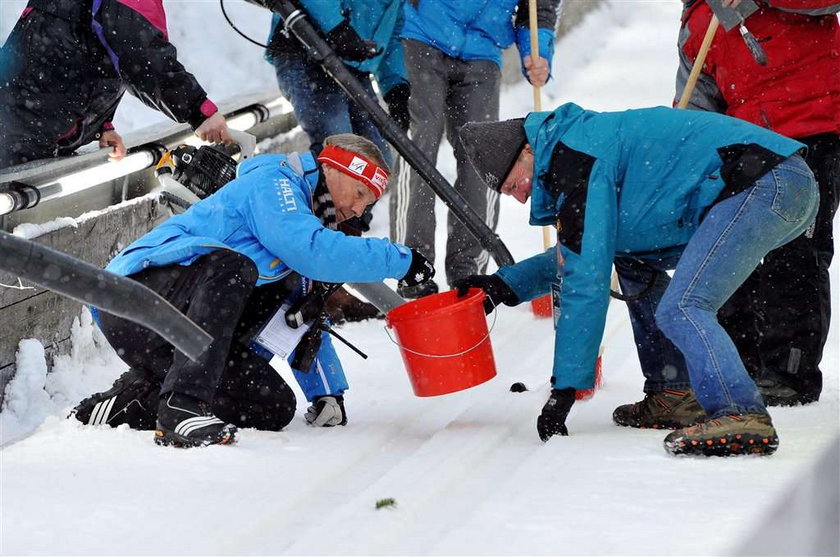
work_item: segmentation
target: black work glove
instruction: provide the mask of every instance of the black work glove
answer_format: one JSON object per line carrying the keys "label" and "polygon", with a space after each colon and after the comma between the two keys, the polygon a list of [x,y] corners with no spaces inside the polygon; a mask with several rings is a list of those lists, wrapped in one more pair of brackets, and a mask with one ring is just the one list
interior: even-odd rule
{"label": "black work glove", "polygon": [[382,52],[373,41],[362,39],[350,24],[349,17],[345,17],[343,21],[329,32],[325,37],[326,41],[332,48],[339,57],[346,61],[359,62],[378,56]]}
{"label": "black work glove", "polygon": [[565,422],[571,408],[575,401],[575,389],[571,388],[565,389],[552,389],[550,397],[544,406],[537,420],[537,428],[540,439],[544,442],[548,441],[553,435],[567,436],[568,432]]}
{"label": "black work glove", "polygon": [[486,295],[484,302],[485,313],[488,314],[497,306],[503,303],[509,306],[514,306],[520,303],[517,295],[513,291],[501,278],[496,275],[472,275],[468,277],[454,281],[451,285],[457,289],[457,293],[459,297],[466,296],[470,288],[478,288],[484,291]]}
{"label": "black work glove", "polygon": [[320,427],[332,427],[338,425],[343,426],[347,424],[347,419],[344,404],[343,396],[338,396],[328,395],[324,396],[316,397],[308,408],[305,414],[305,419],[309,425]]}
{"label": "black work glove", "polygon": [[404,287],[413,287],[425,283],[433,278],[435,274],[435,270],[433,266],[420,252],[411,247],[412,260],[409,268],[405,276],[399,282],[399,286]]}
{"label": "black work glove", "polygon": [[389,114],[404,132],[408,133],[410,125],[409,102],[411,89],[409,83],[402,83],[393,87],[384,95],[384,99],[388,107]]}

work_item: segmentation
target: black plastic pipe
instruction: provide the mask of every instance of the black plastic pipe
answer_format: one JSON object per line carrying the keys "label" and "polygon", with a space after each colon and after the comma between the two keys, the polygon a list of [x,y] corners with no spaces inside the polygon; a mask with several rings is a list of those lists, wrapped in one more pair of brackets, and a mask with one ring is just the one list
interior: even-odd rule
{"label": "black plastic pipe", "polygon": [[0,269],[67,297],[139,324],[157,333],[190,358],[196,360],[211,345],[212,337],[158,294],[134,280],[114,274],[41,244],[0,231]]}
{"label": "black plastic pipe", "polygon": [[279,14],[282,18],[285,31],[294,34],[308,50],[310,54],[353,100],[358,105],[370,114],[383,135],[421,176],[491,255],[499,266],[512,265],[514,260],[508,249],[497,235],[491,230],[466,201],[446,180],[437,170],[434,165],[416,146],[389,115],[384,111],[377,101],[369,96],[362,85],[349,70],[308,20],[306,13],[287,0],[245,0]]}

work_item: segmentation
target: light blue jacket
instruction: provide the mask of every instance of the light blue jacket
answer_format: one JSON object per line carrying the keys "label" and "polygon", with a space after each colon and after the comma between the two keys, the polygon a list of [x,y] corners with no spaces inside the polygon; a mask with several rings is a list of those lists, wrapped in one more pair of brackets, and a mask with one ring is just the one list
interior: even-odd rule
{"label": "light blue jacket", "polygon": [[[189,265],[203,255],[215,250],[231,249],[249,257],[260,271],[257,286],[279,280],[294,271],[309,279],[330,282],[370,282],[405,276],[411,261],[410,249],[383,239],[353,237],[325,228],[312,211],[312,195],[318,181],[318,169],[311,153],[298,154],[302,175],[294,169],[286,155],[260,155],[239,164],[237,178],[209,197],[196,203],[185,212],[167,220],[120,252],[107,266],[107,270],[122,275],[130,275],[149,267],[173,264]],[[341,395],[347,388],[347,381],[328,334],[324,331],[320,349],[311,370],[292,370],[308,400],[327,394]]]}
{"label": "light blue jacket", "polygon": [[312,211],[312,195],[318,180],[317,166],[310,152],[299,155],[305,175],[298,174],[289,164],[286,155],[262,155],[251,158],[239,165],[236,178],[211,196],[195,204],[183,214],[172,217],[124,249],[107,266],[108,270],[121,275],[133,274],[147,267],[174,264],[188,265],[201,256],[217,249],[232,249],[252,259],[260,272],[257,286],[280,279],[293,270],[310,279],[328,282],[376,282],[388,278],[401,278],[408,270],[411,260],[410,249],[384,239],[353,237],[325,228]]}
{"label": "light blue jacket", "polygon": [[[426,43],[454,58],[465,60],[491,60],[501,67],[503,50],[516,42],[522,59],[530,53],[530,39],[527,18],[527,2],[519,0],[409,0],[405,7],[406,19],[402,37]],[[554,27],[556,23],[556,12],[557,0],[540,0],[539,54],[548,60],[550,69],[554,48]],[[514,14],[518,3],[523,12],[514,25]]]}
{"label": "light blue jacket", "polygon": [[[408,82],[400,36],[404,21],[403,8],[404,0],[298,0],[299,4],[305,9],[318,28],[326,34],[343,21],[343,10],[350,10],[350,24],[362,39],[373,41],[383,52],[379,56],[360,62],[345,61],[345,64],[364,72],[373,74],[383,95],[396,85]],[[279,15],[274,14],[269,37],[273,36],[276,26],[282,21]]]}
{"label": "light blue jacket", "polygon": [[[805,148],[803,144],[741,120],[714,113],[679,110],[662,107],[607,113],[589,111],[569,102],[552,112],[531,113],[526,119],[525,131],[535,156],[530,222],[534,225],[557,225],[564,265],[560,267],[553,249],[496,272],[524,302],[547,293],[553,281],[560,290],[560,314],[556,327],[554,368],[555,388],[587,389],[593,387],[595,362],[604,329],[609,296],[611,266],[615,256],[656,257],[681,254],[709,207],[715,203],[726,185],[720,174],[724,163],[718,149],[755,144],[785,158]],[[566,165],[551,164],[554,157],[561,157]]]}

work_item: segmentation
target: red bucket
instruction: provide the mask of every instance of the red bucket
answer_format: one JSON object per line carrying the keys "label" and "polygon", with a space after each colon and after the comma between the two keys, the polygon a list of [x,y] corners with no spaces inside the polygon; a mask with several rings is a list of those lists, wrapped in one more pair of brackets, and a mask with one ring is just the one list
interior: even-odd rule
{"label": "red bucket", "polygon": [[537,317],[547,318],[553,316],[553,300],[551,294],[547,294],[531,301],[531,306],[533,314]]}
{"label": "red bucket", "polygon": [[465,297],[459,298],[454,290],[424,297],[396,307],[387,314],[386,324],[395,331],[397,340],[415,395],[420,397],[435,396],[467,389],[487,381],[497,375],[483,305],[485,294],[481,289],[471,289]]}

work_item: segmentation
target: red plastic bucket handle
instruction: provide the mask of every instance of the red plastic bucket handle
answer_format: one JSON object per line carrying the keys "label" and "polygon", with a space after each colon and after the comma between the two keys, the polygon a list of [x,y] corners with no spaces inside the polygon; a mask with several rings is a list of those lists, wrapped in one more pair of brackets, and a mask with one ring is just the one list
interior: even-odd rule
{"label": "red plastic bucket handle", "polygon": [[449,358],[458,357],[468,353],[475,349],[488,339],[495,326],[497,318],[497,313],[494,306],[493,316],[493,320],[487,334],[482,337],[478,342],[469,348],[455,354],[439,355],[428,354],[412,350],[400,344],[393,338],[388,330],[388,326],[383,327],[389,339],[402,350],[420,356],[431,358]]}

